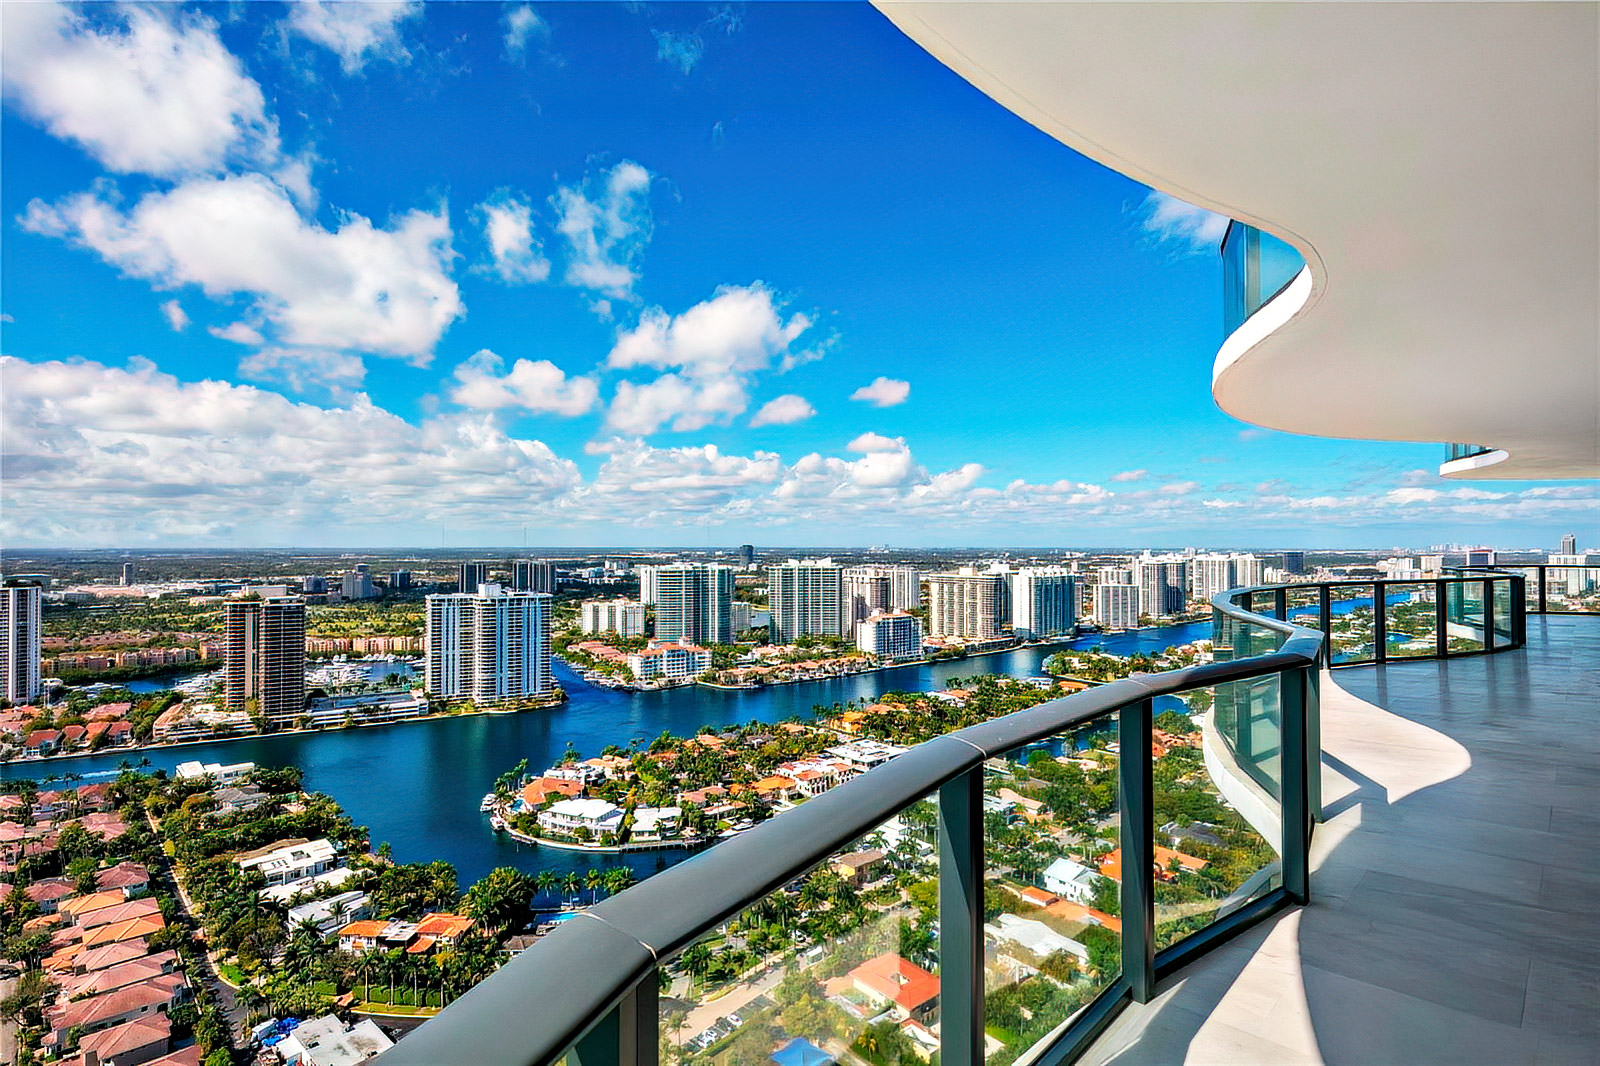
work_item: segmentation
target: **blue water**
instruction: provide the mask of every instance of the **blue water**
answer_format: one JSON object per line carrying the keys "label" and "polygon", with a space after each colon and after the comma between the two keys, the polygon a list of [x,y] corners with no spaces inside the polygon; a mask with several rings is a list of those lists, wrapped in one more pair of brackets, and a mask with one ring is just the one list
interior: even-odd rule
{"label": "blue water", "polygon": [[[265,765],[295,764],[304,770],[307,787],[334,796],[357,823],[369,826],[373,844],[388,840],[398,861],[447,860],[456,866],[464,887],[499,865],[560,873],[625,863],[641,879],[686,857],[682,851],[649,851],[618,856],[535,848],[492,833],[477,806],[497,776],[525,757],[535,770],[554,764],[570,742],[585,756],[597,755],[606,745],[653,739],[664,731],[684,736],[702,726],[780,720],[897,690],[927,691],[942,688],[952,679],[982,674],[1037,676],[1057,644],[827,680],[733,692],[696,687],[634,694],[590,685],[557,661],[556,674],[571,698],[550,711],[418,721],[389,726],[269,737],[0,766],[0,779],[51,774],[114,775],[122,761],[148,759],[149,767],[171,770],[182,761],[253,761]],[[1111,653],[1156,652],[1175,645],[1211,638],[1210,622],[1082,637],[1065,646],[1083,648],[1102,646]]]}

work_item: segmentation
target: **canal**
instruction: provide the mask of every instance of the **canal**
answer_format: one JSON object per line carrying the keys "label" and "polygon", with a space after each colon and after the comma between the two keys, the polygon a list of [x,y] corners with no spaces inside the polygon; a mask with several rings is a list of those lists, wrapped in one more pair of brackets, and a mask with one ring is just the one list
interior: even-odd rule
{"label": "canal", "polygon": [[[609,745],[652,739],[664,731],[683,736],[702,727],[810,716],[813,711],[895,690],[937,690],[953,679],[983,674],[1035,677],[1058,646],[1021,649],[828,680],[734,691],[692,687],[633,694],[590,685],[558,662],[555,670],[570,700],[548,711],[415,721],[388,726],[286,735],[0,766],[0,778],[76,774],[88,780],[115,775],[121,762],[148,759],[149,767],[169,770],[189,760],[300,766],[308,788],[335,797],[357,823],[369,826],[373,845],[388,841],[398,862],[445,860],[456,866],[463,888],[500,865],[558,873],[625,864],[641,879],[685,857],[680,851],[645,852],[618,856],[571,852],[519,844],[492,833],[477,805],[496,777],[524,757],[535,770],[550,766],[571,743],[587,758]],[[1080,638],[1064,646],[1083,648],[1100,646],[1117,655],[1156,651],[1212,636],[1210,621]]]}

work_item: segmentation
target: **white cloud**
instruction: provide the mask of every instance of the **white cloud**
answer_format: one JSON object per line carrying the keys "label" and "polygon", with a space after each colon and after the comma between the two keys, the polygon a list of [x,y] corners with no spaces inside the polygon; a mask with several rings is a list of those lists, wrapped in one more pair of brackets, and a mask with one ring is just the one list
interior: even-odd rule
{"label": "white cloud", "polygon": [[492,351],[484,348],[456,367],[454,373],[457,383],[450,395],[455,403],[476,409],[495,410],[514,407],[533,412],[575,416],[589,412],[598,401],[598,387],[594,380],[586,377],[568,378],[560,368],[546,360],[517,359],[509,372],[503,372],[505,362]]}
{"label": "white cloud", "polygon": [[264,344],[264,338],[259,331],[243,322],[235,322],[223,327],[208,327],[208,332],[217,338],[246,345],[257,346]]}
{"label": "white cloud", "polygon": [[529,40],[534,38],[543,39],[549,36],[549,27],[529,4],[522,4],[507,9],[501,20],[505,28],[503,40],[506,57],[520,63],[525,57]]}
{"label": "white cloud", "polygon": [[910,391],[910,382],[880,376],[870,384],[857,389],[850,397],[853,401],[868,402],[879,408],[894,406],[903,403],[908,399]]}
{"label": "white cloud", "polygon": [[747,387],[752,376],[794,356],[796,340],[811,326],[811,318],[799,312],[784,318],[770,290],[759,281],[748,286],[721,286],[711,298],[674,317],[659,308],[646,309],[635,328],[621,332],[606,362],[613,369],[653,368],[670,371],[645,384],[625,380],[618,385],[608,416],[608,427],[629,435],[650,434],[669,422],[675,431],[691,430],[739,415],[748,407]]}
{"label": "white cloud", "polygon": [[628,298],[638,278],[637,262],[651,236],[653,224],[648,202],[650,173],[636,162],[622,161],[598,179],[586,179],[581,185],[560,187],[550,200],[557,217],[557,231],[568,241],[566,284],[599,292],[618,298]]}
{"label": "white cloud", "polygon": [[363,381],[365,373],[363,361],[357,356],[324,349],[282,348],[266,348],[239,360],[239,373],[246,378],[283,387],[297,393],[306,393],[322,389],[339,396],[346,396]]}
{"label": "white cloud", "polygon": [[[195,543],[273,538],[309,542],[336,527],[368,529],[368,536],[394,536],[396,530],[476,527],[511,516],[548,515],[582,483],[576,467],[539,441],[509,437],[488,414],[439,417],[412,425],[358,394],[340,408],[297,403],[268,390],[216,381],[181,382],[141,360],[119,369],[90,362],[31,363],[0,357],[0,445],[7,471],[0,514],[0,535],[9,543]],[[68,494],[77,502],[69,510],[50,504]]]}
{"label": "white cloud", "polygon": [[252,298],[254,317],[275,327],[278,343],[302,347],[338,349],[401,357],[426,365],[443,331],[465,310],[450,274],[452,231],[444,205],[435,213],[411,210],[380,230],[362,216],[346,212],[335,232],[303,219],[283,189],[262,176],[252,175],[195,179],[166,192],[151,192],[126,212],[103,191],[78,194],[51,206],[35,199],[20,222],[31,231],[63,237],[95,251],[126,274],[168,288],[195,283],[214,299],[242,293]]}
{"label": "white cloud", "polygon": [[189,325],[190,319],[178,301],[174,299],[164,302],[161,306],[161,310],[171,329],[176,332],[182,332]]}
{"label": "white cloud", "polygon": [[382,59],[397,63],[408,62],[410,55],[401,38],[400,27],[403,22],[422,13],[420,2],[381,2],[377,0],[297,0],[289,5],[288,27],[292,31],[329,49],[340,57],[341,65],[346,74],[357,74],[370,59]]}
{"label": "white cloud", "polygon": [[1203,254],[1215,251],[1224,235],[1228,222],[1227,218],[1161,192],[1152,190],[1137,210],[1141,229],[1163,246],[1183,254]]}
{"label": "white cloud", "polygon": [[1129,470],[1117,473],[1110,480],[1121,483],[1134,482],[1141,480],[1148,476],[1148,470],[1142,469]]}
{"label": "white cloud", "polygon": [[1196,491],[1201,487],[1198,482],[1188,480],[1165,484],[1160,487],[1159,492],[1169,496],[1186,496]]}
{"label": "white cloud", "polygon": [[4,82],[23,112],[61,139],[75,142],[111,171],[168,176],[215,170],[233,156],[270,165],[279,155],[277,124],[266,113],[262,90],[218,39],[215,22],[204,16],[161,6],[90,5],[83,15],[57,3],[6,4],[3,54]]}
{"label": "white cloud", "polygon": [[543,281],[550,275],[551,265],[543,253],[542,244],[533,232],[533,218],[531,205],[507,191],[501,191],[474,209],[475,216],[484,230],[492,261],[489,268],[509,285]]}
{"label": "white cloud", "polygon": [[812,404],[803,397],[795,394],[785,394],[768,401],[751,418],[749,424],[751,428],[769,425],[786,425],[801,422],[815,415],[816,411]]}
{"label": "white cloud", "polygon": [[704,43],[699,34],[652,30],[653,35],[657,43],[657,58],[677,68],[683,74],[688,75],[703,57]]}

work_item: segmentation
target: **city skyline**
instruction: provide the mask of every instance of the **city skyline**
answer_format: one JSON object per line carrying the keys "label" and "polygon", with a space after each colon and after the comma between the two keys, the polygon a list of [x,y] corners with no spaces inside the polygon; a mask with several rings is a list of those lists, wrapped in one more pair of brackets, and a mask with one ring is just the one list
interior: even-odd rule
{"label": "city skyline", "polygon": [[[1439,446],[1315,440],[1245,425],[1215,409],[1208,379],[1220,332],[1219,218],[1159,195],[1083,159],[986,99],[864,7],[323,6],[12,7],[6,8],[3,223],[4,538],[10,546],[357,547],[649,542],[691,548],[752,541],[822,548],[847,528],[858,543],[985,548],[1058,542],[1360,547],[1466,541],[1550,544],[1594,511],[1591,482],[1455,484],[1436,477]],[[63,70],[95,70],[105,92],[59,91]]]}

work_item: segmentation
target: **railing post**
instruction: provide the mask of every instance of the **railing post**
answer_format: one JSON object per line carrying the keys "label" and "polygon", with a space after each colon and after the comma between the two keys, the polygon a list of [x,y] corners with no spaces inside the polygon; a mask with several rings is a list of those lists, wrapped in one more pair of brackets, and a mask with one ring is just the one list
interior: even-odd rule
{"label": "railing post", "polygon": [[984,1058],[983,876],[984,872],[983,769],[981,764],[941,786],[938,798],[939,846],[939,910],[941,1062],[956,1066],[982,1066]]}
{"label": "railing post", "polygon": [[1387,658],[1387,616],[1386,587],[1383,581],[1374,582],[1374,663],[1384,663]]}
{"label": "railing post", "polygon": [[1446,582],[1443,578],[1435,580],[1436,606],[1436,653],[1439,658],[1444,658],[1448,656],[1448,621]]}
{"label": "railing post", "polygon": [[1122,707],[1119,718],[1120,840],[1122,859],[1121,909],[1123,974],[1128,981],[1134,1003],[1148,1003],[1155,993],[1154,958],[1154,884],[1152,750],[1153,701],[1148,699]]}
{"label": "railing post", "polygon": [[1494,591],[1492,578],[1485,578],[1482,583],[1483,621],[1483,647],[1486,652],[1493,652],[1495,645],[1494,618]]}
{"label": "railing post", "polygon": [[1303,905],[1309,901],[1309,834],[1310,828],[1308,735],[1307,709],[1310,702],[1310,667],[1283,671],[1279,675],[1283,742],[1281,795],[1282,867],[1284,889],[1294,901]]}
{"label": "railing post", "polygon": [[1526,640],[1526,578],[1522,576],[1512,577],[1512,594],[1511,599],[1512,621],[1511,634],[1513,647],[1525,646]]}
{"label": "railing post", "polygon": [[1274,617],[1280,621],[1287,621],[1288,615],[1288,589],[1283,586],[1274,590]]}
{"label": "railing post", "polygon": [[1319,625],[1331,658],[1331,644],[1332,640],[1331,625],[1332,612],[1331,607],[1331,586],[1325,583],[1320,586],[1319,593]]}
{"label": "railing post", "polygon": [[1306,748],[1307,804],[1311,822],[1322,822],[1321,759],[1321,701],[1320,697],[1322,672],[1326,665],[1330,647],[1325,643],[1316,656],[1316,661],[1307,672],[1306,715]]}
{"label": "railing post", "polygon": [[567,1057],[569,1066],[657,1066],[659,1058],[659,1020],[658,971],[653,969],[571,1049]]}
{"label": "railing post", "polygon": [[1547,613],[1547,592],[1546,567],[1542,564],[1537,567],[1538,572],[1537,583],[1537,613],[1542,614]]}

